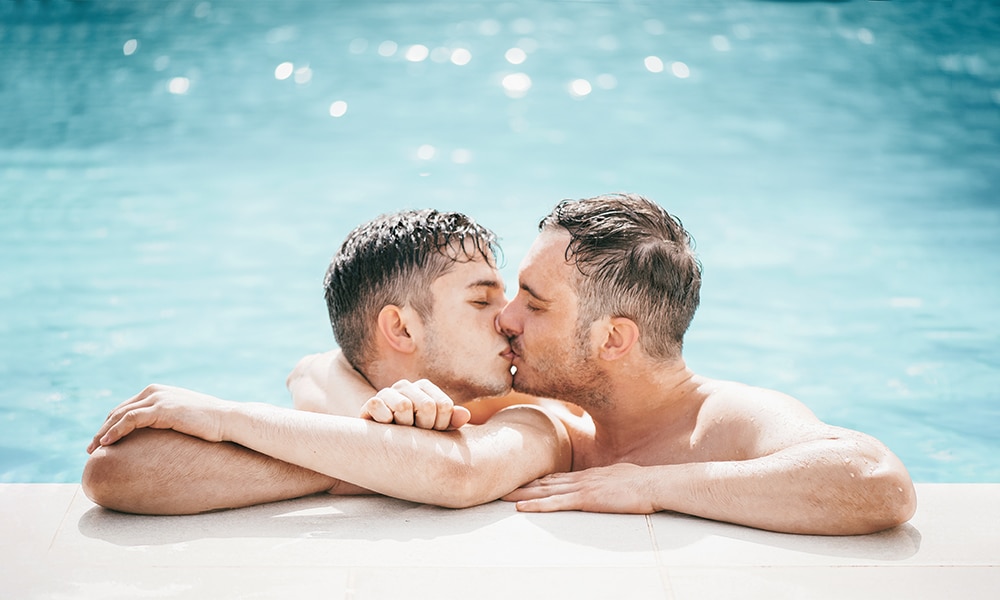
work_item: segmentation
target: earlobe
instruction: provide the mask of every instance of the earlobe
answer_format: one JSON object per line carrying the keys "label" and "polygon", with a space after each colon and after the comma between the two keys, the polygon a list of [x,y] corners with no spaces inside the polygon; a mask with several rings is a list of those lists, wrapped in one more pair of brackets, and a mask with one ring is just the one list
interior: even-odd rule
{"label": "earlobe", "polygon": [[416,348],[415,340],[410,331],[412,318],[411,311],[394,305],[385,305],[379,313],[377,321],[377,327],[379,335],[394,351],[405,353],[413,353]]}
{"label": "earlobe", "polygon": [[635,322],[630,319],[622,317],[613,317],[604,326],[606,334],[600,349],[600,357],[605,360],[617,360],[627,355],[638,340],[639,334],[638,327]]}

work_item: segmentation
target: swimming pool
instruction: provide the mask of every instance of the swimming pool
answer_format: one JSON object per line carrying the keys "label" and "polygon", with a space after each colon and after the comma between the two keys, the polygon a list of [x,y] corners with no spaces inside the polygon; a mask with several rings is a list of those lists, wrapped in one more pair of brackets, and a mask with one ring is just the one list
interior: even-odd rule
{"label": "swimming pool", "polygon": [[326,263],[350,227],[383,211],[425,206],[463,210],[499,232],[507,256],[504,276],[510,285],[539,220],[558,199],[624,190],[647,194],[680,216],[695,236],[705,270],[703,299],[686,344],[687,361],[699,373],[780,389],[800,398],[826,421],[874,434],[901,456],[917,481],[999,481],[1000,277],[1000,6],[978,2],[571,2],[441,3],[269,2],[51,2],[0,3],[0,107],[0,375],[0,482],[78,482],[88,439],[109,409],[153,381],[191,387],[224,397],[289,405],[283,378],[299,357],[333,345],[320,288]]}

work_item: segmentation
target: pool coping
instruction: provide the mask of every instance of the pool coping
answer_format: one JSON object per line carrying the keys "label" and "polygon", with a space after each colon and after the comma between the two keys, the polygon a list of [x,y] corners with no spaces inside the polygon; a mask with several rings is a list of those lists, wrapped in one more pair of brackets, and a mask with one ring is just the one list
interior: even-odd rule
{"label": "pool coping", "polygon": [[0,504],[4,509],[2,566],[5,598],[192,598],[295,597],[309,594],[337,598],[508,598],[515,595],[591,598],[882,598],[993,597],[1000,586],[1000,484],[917,484],[919,511],[909,523],[875,535],[847,537],[802,536],[773,533],[671,513],[648,515],[612,515],[572,512],[544,514],[518,513],[510,503],[496,502],[464,510],[445,509],[379,497],[338,497],[322,495],[237,510],[183,517],[150,517],[118,514],[93,505],[76,484],[0,484]]}

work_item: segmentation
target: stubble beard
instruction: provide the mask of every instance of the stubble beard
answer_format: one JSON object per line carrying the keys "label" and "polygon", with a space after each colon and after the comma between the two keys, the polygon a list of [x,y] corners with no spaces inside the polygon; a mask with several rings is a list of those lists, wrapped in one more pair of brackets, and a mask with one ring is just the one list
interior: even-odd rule
{"label": "stubble beard", "polygon": [[509,372],[492,375],[485,374],[482,365],[474,365],[462,374],[453,362],[447,359],[447,354],[433,342],[429,342],[426,349],[426,358],[424,372],[424,377],[439,387],[457,404],[466,402],[479,398],[504,395],[511,390]]}
{"label": "stubble beard", "polygon": [[521,358],[522,366],[514,375],[513,389],[519,392],[540,397],[557,399],[572,403],[588,410],[603,410],[611,405],[610,392],[604,373],[590,356],[586,342],[578,338],[568,354],[556,352],[540,355],[529,362],[533,365],[529,370],[535,374],[535,381],[528,378],[528,368],[524,366],[528,361],[523,353],[523,348],[518,338],[511,339],[511,344],[517,354]]}

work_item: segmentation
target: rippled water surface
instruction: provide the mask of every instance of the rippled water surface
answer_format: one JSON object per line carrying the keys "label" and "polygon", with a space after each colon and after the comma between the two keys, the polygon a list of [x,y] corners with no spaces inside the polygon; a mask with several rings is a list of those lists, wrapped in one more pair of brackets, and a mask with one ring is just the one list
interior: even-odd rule
{"label": "rippled water surface", "polygon": [[687,360],[699,373],[777,388],[799,397],[827,421],[872,433],[901,455],[918,481],[998,481],[1000,352],[1000,6],[990,2],[773,2],[712,0],[669,2],[212,2],[27,0],[0,3],[0,350],[0,481],[79,481],[87,441],[109,408],[154,381],[188,386],[228,398],[290,404],[283,379],[298,357],[333,346],[320,287],[326,263],[350,227],[383,211],[427,206],[466,211],[502,235],[509,284],[541,218],[558,199],[622,190],[645,193],[679,215],[695,236],[706,273],[702,305],[687,339]]}

